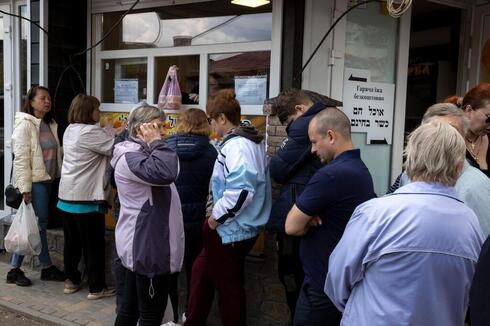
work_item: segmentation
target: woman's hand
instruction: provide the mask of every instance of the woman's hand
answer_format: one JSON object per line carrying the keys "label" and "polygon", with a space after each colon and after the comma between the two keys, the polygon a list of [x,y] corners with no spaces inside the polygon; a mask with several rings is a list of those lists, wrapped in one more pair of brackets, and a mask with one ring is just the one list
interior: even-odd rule
{"label": "woman's hand", "polygon": [[31,192],[26,192],[21,195],[23,195],[23,199],[26,204],[27,204],[31,203],[32,199],[32,195]]}
{"label": "woman's hand", "polygon": [[139,127],[138,138],[145,142],[145,143],[150,144],[154,141],[157,140],[161,140],[162,138],[161,132],[159,126],[155,123],[144,123]]}
{"label": "woman's hand", "polygon": [[214,230],[218,227],[219,223],[212,217],[214,216],[210,216],[207,221],[208,223],[208,227],[209,225],[210,229]]}

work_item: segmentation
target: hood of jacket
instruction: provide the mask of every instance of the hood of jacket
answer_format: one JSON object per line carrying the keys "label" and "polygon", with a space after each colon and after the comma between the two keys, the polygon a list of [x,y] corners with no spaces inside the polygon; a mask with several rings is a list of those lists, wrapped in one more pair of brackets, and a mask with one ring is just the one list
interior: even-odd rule
{"label": "hood of jacket", "polygon": [[309,144],[308,127],[310,122],[316,114],[323,110],[327,108],[323,103],[317,102],[308,109],[305,113],[289,124],[286,129],[288,136],[294,139],[299,142],[308,142]]}
{"label": "hood of jacket", "polygon": [[254,126],[240,126],[238,127],[233,129],[231,133],[248,139],[256,143],[261,143],[264,138],[258,131]]}
{"label": "hood of jacket", "polygon": [[111,165],[114,169],[119,160],[125,153],[137,151],[142,147],[144,148],[148,148],[146,144],[144,144],[141,140],[130,137],[128,140],[117,143],[114,147],[113,154],[112,158],[110,162]]}
{"label": "hood of jacket", "polygon": [[202,155],[208,150],[209,144],[209,138],[205,136],[201,135],[187,134],[177,134],[169,137],[166,141],[167,145],[174,150],[177,154],[180,160],[186,161],[189,160],[193,160]]}
{"label": "hood of jacket", "polygon": [[42,120],[30,114],[22,112],[16,112],[15,117],[14,128],[18,127],[20,124],[26,122],[26,121],[31,123],[37,127],[39,127],[41,123]]}

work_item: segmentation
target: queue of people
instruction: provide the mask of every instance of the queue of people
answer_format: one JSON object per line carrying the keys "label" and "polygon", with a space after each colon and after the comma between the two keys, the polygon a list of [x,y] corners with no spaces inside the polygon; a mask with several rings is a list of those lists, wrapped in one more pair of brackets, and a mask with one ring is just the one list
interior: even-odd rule
{"label": "queue of people", "polygon": [[[182,321],[186,326],[205,325],[216,291],[220,318],[224,326],[246,325],[244,260],[263,228],[276,235],[278,246],[278,276],[284,286],[293,325],[463,325],[466,317],[474,325],[484,325],[490,322],[485,303],[490,302],[490,286],[485,277],[490,265],[489,240],[483,245],[490,232],[489,181],[490,84],[481,84],[472,89],[461,99],[456,97],[429,107],[419,127],[410,134],[405,152],[405,170],[382,198],[376,198],[370,173],[351,139],[350,119],[338,108],[341,103],[308,91],[287,89],[269,102],[282,124],[287,124],[287,138],[269,163],[266,156],[264,137],[253,127],[240,126],[241,109],[233,90],[220,90],[208,99],[205,112],[191,108],[181,113],[175,135],[168,137],[165,132],[165,112],[144,102],[130,112],[127,129],[115,140],[114,135],[99,126],[101,104],[95,97],[80,94],[73,99],[68,114],[69,125],[63,136],[63,151],[59,143],[48,90],[38,85],[29,91],[23,112],[17,114],[13,137],[14,177],[26,203],[31,202],[38,217],[43,248],[39,256],[42,280],[64,282],[64,294],[72,294],[84,286],[78,266],[83,254],[90,300],[118,295],[116,325],[161,325],[168,299],[172,302],[174,323],[179,322],[178,275],[184,265],[187,303]],[[52,182],[61,176],[58,208],[64,212],[63,227],[65,238],[63,273],[51,263],[46,237],[48,213],[47,200]],[[115,241],[118,258],[113,262],[117,289],[108,288],[105,279],[105,215],[112,204],[109,199],[111,185],[117,188]],[[23,258],[13,254],[7,282],[27,287],[31,283],[20,268]],[[280,195],[273,205],[271,194],[271,178],[281,185]],[[221,140],[216,148],[208,142],[212,130]]]}

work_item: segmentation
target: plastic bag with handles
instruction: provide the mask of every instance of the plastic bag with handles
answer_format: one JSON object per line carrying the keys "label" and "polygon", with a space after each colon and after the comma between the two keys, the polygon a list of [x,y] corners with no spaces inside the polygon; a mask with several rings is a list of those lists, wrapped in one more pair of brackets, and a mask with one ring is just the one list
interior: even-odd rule
{"label": "plastic bag with handles", "polygon": [[39,255],[42,247],[39,230],[38,221],[31,203],[27,204],[23,200],[13,220],[9,230],[4,240],[4,245],[7,252],[15,253],[19,255]]}
{"label": "plastic bag with handles", "polygon": [[177,110],[181,108],[182,101],[182,97],[177,75],[178,67],[175,65],[170,66],[163,85],[159,95],[158,103],[158,107],[161,109]]}

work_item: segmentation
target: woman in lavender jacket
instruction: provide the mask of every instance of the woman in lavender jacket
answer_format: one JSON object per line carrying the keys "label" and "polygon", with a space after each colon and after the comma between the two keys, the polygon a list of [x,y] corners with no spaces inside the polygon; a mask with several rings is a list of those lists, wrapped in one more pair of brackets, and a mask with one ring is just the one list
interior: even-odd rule
{"label": "woman in lavender jacket", "polygon": [[184,250],[184,231],[180,200],[174,182],[178,175],[179,166],[177,154],[166,145],[163,139],[165,114],[157,108],[150,106],[143,106],[133,111],[128,118],[129,139],[116,145],[111,163],[115,170],[115,179],[118,190],[121,206],[115,234],[117,252],[125,269],[125,278],[124,299],[116,320],[115,325],[136,325],[139,317],[139,326],[160,325],[163,317],[168,295],[169,274],[179,272],[182,266]]}

